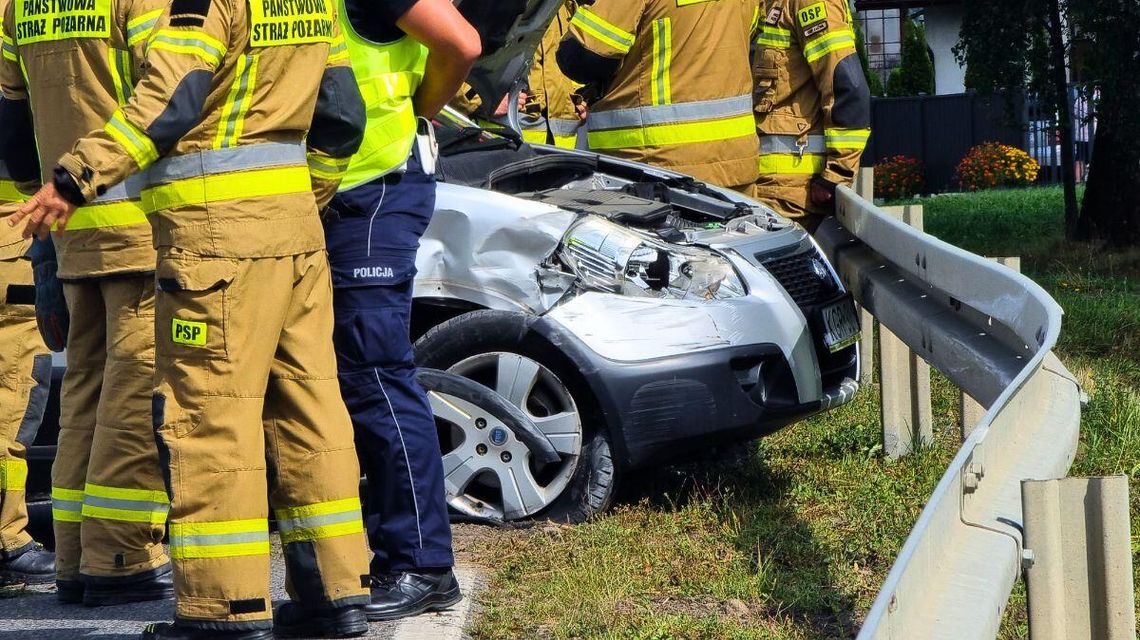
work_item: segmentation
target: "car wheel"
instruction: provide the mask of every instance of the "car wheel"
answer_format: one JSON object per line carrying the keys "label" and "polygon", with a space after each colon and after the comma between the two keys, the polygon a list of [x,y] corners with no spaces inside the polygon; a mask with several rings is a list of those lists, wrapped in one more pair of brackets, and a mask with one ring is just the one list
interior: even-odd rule
{"label": "car wheel", "polygon": [[559,455],[559,461],[545,464],[535,459],[492,414],[469,402],[437,392],[429,393],[439,431],[449,503],[453,509],[471,516],[511,521],[538,517],[567,522],[581,522],[610,506],[615,488],[615,470],[607,432],[588,409],[592,404],[582,387],[575,384],[564,362],[527,346],[522,339],[527,315],[493,311],[477,311],[458,316],[430,330],[415,346],[419,365],[445,370],[483,384],[520,410],[550,441]]}

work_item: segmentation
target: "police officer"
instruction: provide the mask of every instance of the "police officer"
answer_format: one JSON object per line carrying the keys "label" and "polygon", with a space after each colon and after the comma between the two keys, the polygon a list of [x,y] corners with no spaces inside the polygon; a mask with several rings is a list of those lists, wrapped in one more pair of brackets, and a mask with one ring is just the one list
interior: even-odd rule
{"label": "police officer", "polygon": [[452,570],[453,558],[440,449],[435,422],[425,393],[416,381],[409,330],[416,251],[435,207],[434,144],[424,136],[417,137],[417,114],[423,134],[430,125],[421,118],[434,116],[455,93],[480,51],[479,36],[448,0],[341,0],[342,25],[353,67],[367,106],[367,128],[361,149],[350,161],[339,192],[326,212],[325,232],[333,276],[336,328],[334,333],[342,394],[351,414],[369,486],[365,515],[372,557],[373,591],[366,610],[370,620],[388,620],[449,607],[460,600],[460,589]]}
{"label": "police officer", "polygon": [[[25,256],[29,244],[16,229],[0,224],[0,584],[15,583],[35,584],[50,583],[55,577],[54,555],[35,543],[26,530],[28,522],[25,493],[28,470],[26,459],[27,449],[35,439],[46,407],[51,371],[51,357],[37,331],[31,266]],[[3,151],[8,145],[7,140],[0,139],[0,207],[23,201],[25,196],[7,170]],[[9,107],[0,97],[0,113]],[[7,129],[0,137],[7,139],[14,129]],[[38,168],[25,177],[38,178]]]}
{"label": "police officer", "polygon": [[[154,252],[150,244],[150,231],[139,198],[139,180],[136,175],[114,189],[109,187],[71,217],[68,234],[55,238],[59,273],[45,275],[63,279],[73,327],[67,339],[68,367],[63,383],[57,459],[52,472],[53,516],[56,542],[58,598],[63,602],[102,605],[170,597],[173,592],[170,563],[162,544],[167,507],[150,420],[153,367],[154,296],[153,287]],[[79,137],[98,127],[131,95],[142,63],[144,44],[165,3],[160,0],[118,0],[98,4],[11,2],[4,19],[0,86],[12,106],[0,128],[27,128],[27,120],[14,117],[16,108],[32,112],[39,149],[47,159],[63,155]],[[13,148],[7,162],[14,169],[39,165],[30,135],[26,146]],[[52,181],[52,165],[45,165],[42,180]]]}
{"label": "police officer", "polygon": [[564,73],[577,82],[593,85],[589,93],[599,93],[601,98],[591,102],[587,130],[589,149],[678,171],[717,185],[750,192],[757,170],[748,52],[751,32],[756,12],[755,0],[719,0],[715,2],[680,2],[676,0],[598,0],[589,6],[579,6],[556,56]]}
{"label": "police officer", "polygon": [[[324,2],[247,2],[243,0],[172,0],[149,40],[145,70],[130,101],[54,163],[51,181],[21,209],[16,220],[27,218],[27,231],[43,236],[54,222],[66,227],[73,209],[147,168],[144,196],[158,253],[156,269],[156,381],[152,416],[171,501],[169,534],[176,595],[175,622],[147,626],[143,638],[270,638],[294,636],[348,637],[368,631],[362,606],[368,603],[367,564],[351,423],[339,393],[332,342],[332,292],[314,188],[327,199],[337,182],[308,168],[344,165],[360,144],[364,121],[363,107],[331,4]],[[287,587],[293,600],[272,614],[269,590],[270,543],[266,501],[267,489],[284,545]]]}
{"label": "police officer", "polygon": [[555,58],[559,44],[568,31],[577,3],[573,0],[565,0],[544,35],[536,51],[528,79],[529,90],[521,118],[522,136],[527,142],[553,145],[564,148],[575,148],[579,130],[582,126],[585,107],[577,93],[580,85],[569,79],[557,65]]}
{"label": "police officer", "polygon": [[759,175],[754,196],[813,232],[824,217],[834,212],[834,194],[837,184],[851,185],[856,175],[860,157],[870,136],[870,94],[855,48],[855,38],[848,0],[764,0],[754,59],[756,128],[760,139]]}

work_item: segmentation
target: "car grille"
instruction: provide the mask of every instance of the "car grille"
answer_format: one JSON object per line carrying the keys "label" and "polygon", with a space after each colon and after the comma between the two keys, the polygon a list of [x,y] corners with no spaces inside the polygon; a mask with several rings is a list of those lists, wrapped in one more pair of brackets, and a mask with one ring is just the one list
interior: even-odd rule
{"label": "car grille", "polygon": [[799,307],[805,307],[818,303],[835,294],[835,287],[830,273],[823,279],[817,273],[817,268],[813,263],[818,261],[822,263],[817,252],[812,249],[788,256],[773,258],[767,258],[761,255],[756,256],[766,270],[773,275]]}

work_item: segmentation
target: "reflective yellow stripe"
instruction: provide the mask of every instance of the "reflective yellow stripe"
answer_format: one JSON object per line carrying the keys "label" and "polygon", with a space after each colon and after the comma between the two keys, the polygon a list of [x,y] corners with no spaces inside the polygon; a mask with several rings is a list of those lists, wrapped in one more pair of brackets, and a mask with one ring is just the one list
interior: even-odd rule
{"label": "reflective yellow stripe", "polygon": [[352,158],[334,158],[327,156],[320,156],[313,154],[307,154],[307,161],[309,169],[311,175],[319,178],[331,180],[337,180],[341,178],[347,170]]}
{"label": "reflective yellow stripe", "polygon": [[690,122],[652,126],[643,128],[619,129],[587,132],[590,148],[595,150],[629,148],[709,142],[751,136],[755,136],[755,121],[753,116],[749,114],[721,120]]}
{"label": "reflective yellow stripe", "polygon": [[812,63],[831,53],[848,48],[854,50],[855,46],[854,32],[850,29],[845,29],[828,33],[805,43],[804,52],[807,62]]}
{"label": "reflective yellow stripe", "polygon": [[546,144],[548,139],[546,126],[542,126],[541,128],[524,128],[521,133],[524,141],[533,144]]}
{"label": "reflective yellow stripe", "polygon": [[132,95],[133,85],[130,57],[130,53],[119,49],[109,48],[108,53],[109,63],[116,98],[119,105],[125,105]]}
{"label": "reflective yellow stripe", "polygon": [[133,46],[149,38],[153,29],[163,12],[163,9],[156,9],[128,21],[127,26],[127,31],[128,45]]}
{"label": "reflective yellow stripe", "polygon": [[18,59],[17,50],[13,41],[5,35],[0,40],[0,49],[2,49],[2,54],[4,59],[14,62]]}
{"label": "reflective yellow stripe", "polygon": [[158,157],[158,153],[154,144],[145,134],[126,119],[121,110],[117,110],[103,129],[122,146],[134,160],[140,169],[144,169],[154,162]]}
{"label": "reflective yellow stripe", "polygon": [[750,24],[750,32],[755,32],[758,25],[759,19],[759,6],[755,6],[753,11],[753,15]]}
{"label": "reflective yellow stripe", "polygon": [[0,204],[7,203],[16,203],[26,201],[27,197],[18,190],[14,181],[0,179]]}
{"label": "reflective yellow stripe", "polygon": [[759,156],[759,171],[761,175],[812,175],[822,173],[826,165],[826,156],[819,154],[804,154],[803,156],[793,155],[776,154]]}
{"label": "reflective yellow stripe", "polygon": [[77,209],[67,223],[67,229],[72,231],[99,228],[119,227],[147,223],[146,212],[141,201],[126,201],[110,203],[85,205]]}
{"label": "reflective yellow stripe", "polygon": [[81,514],[84,491],[82,490],[53,487],[51,493],[53,519],[57,521],[79,523],[82,518]]}
{"label": "reflective yellow stripe", "polygon": [[171,29],[162,29],[157,32],[148,44],[147,50],[163,50],[176,53],[194,55],[208,64],[212,69],[216,69],[226,51],[225,45],[219,41],[201,32],[195,31],[182,31]]}
{"label": "reflective yellow stripe", "polygon": [[572,18],[571,23],[579,27],[605,44],[621,53],[628,53],[635,40],[634,35],[610,23],[583,6],[579,7]]}
{"label": "reflective yellow stripe", "polygon": [[214,148],[222,148],[236,146],[243,131],[245,118],[252,101],[253,90],[256,83],[256,77],[259,58],[252,55],[244,55],[238,59],[235,71],[235,78],[222,109],[223,117],[219,122],[214,142]]}
{"label": "reflective yellow stripe", "polygon": [[761,46],[772,48],[787,49],[791,47],[792,41],[792,36],[791,31],[777,27],[768,25],[763,25],[760,33],[756,39],[756,43]]}
{"label": "reflective yellow stripe", "polygon": [[826,146],[831,149],[842,150],[864,150],[871,134],[870,129],[835,129],[825,129]]}
{"label": "reflective yellow stripe", "polygon": [[147,211],[159,211],[176,207],[247,198],[254,198],[307,192],[312,190],[309,168],[305,165],[288,167],[235,172],[197,177],[149,187],[143,190],[143,204]]}
{"label": "reflective yellow stripe", "polygon": [[201,558],[214,558],[261,555],[269,555],[268,521],[264,518],[243,520],[190,523],[171,523],[169,528],[170,538],[170,556],[176,559]]}
{"label": "reflective yellow stripe", "polygon": [[342,33],[339,32],[334,38],[329,50],[328,58],[328,62],[338,62],[347,61],[350,59],[345,39]]}
{"label": "reflective yellow stripe", "polygon": [[671,104],[671,83],[670,79],[671,67],[671,22],[669,18],[662,18],[655,21],[653,27],[653,55],[651,69],[651,103],[655,105]]}
{"label": "reflective yellow stripe", "polygon": [[82,517],[110,520],[158,524],[165,523],[169,506],[169,499],[164,491],[113,487],[86,483],[84,491],[85,495],[81,512]]}
{"label": "reflective yellow stripe", "polygon": [[26,460],[11,458],[0,460],[0,491],[24,491],[26,486],[26,482],[28,471]]}
{"label": "reflective yellow stripe", "polygon": [[290,543],[305,540],[313,540],[359,533],[364,531],[360,502],[358,497],[275,510],[283,543]]}

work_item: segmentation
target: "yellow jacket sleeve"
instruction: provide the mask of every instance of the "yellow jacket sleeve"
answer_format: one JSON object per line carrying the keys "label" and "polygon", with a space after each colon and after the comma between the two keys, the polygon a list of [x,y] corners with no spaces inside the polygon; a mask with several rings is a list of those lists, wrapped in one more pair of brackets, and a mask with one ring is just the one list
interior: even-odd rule
{"label": "yellow jacket sleeve", "polygon": [[624,57],[631,49],[635,41],[638,24],[645,7],[644,0],[597,0],[593,5],[579,5],[572,18],[569,35],[580,43],[587,50],[600,56],[619,59]]}

